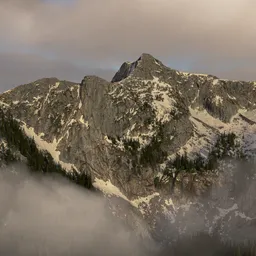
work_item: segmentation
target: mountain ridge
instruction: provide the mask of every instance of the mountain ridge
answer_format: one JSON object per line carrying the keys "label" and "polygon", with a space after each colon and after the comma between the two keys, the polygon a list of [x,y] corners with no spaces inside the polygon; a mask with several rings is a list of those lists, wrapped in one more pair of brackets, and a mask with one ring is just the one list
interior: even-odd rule
{"label": "mountain ridge", "polygon": [[[79,90],[78,88],[76,89],[80,91],[79,92],[77,91],[77,97],[83,97],[83,86],[88,88],[88,86],[99,84],[102,88],[107,85],[108,82],[103,79],[100,78],[95,76],[87,76],[82,80]],[[45,79],[40,79],[34,82],[35,83],[37,84],[38,82],[40,83],[40,87],[42,87],[42,84],[45,84],[46,87],[48,82],[48,85],[50,81],[53,83],[59,83],[59,79],[57,82],[56,78],[50,78],[49,80]],[[142,61],[146,61],[155,62],[155,58],[148,54],[142,54],[138,60],[136,62]],[[69,86],[70,85],[74,86],[79,87],[79,85],[75,84],[76,83],[67,82],[68,84],[65,89],[67,89]],[[182,73],[182,76],[192,76],[192,84],[193,82],[193,77],[198,75],[183,75]],[[162,63],[158,61],[157,62],[156,66],[161,65],[164,67]],[[80,99],[80,101],[78,104],[78,108],[80,107],[81,101]],[[81,117],[80,123],[82,123],[83,125],[83,120]],[[175,93],[183,94],[179,91],[179,92],[176,91]],[[22,90],[17,93],[22,94]],[[194,104],[193,103],[193,100],[192,102],[189,98],[190,103]],[[86,126],[87,123],[85,121],[84,125]],[[150,67],[147,67],[150,71],[151,69]],[[217,98],[217,103],[219,99],[220,100],[222,100]],[[158,82],[158,79],[156,79],[156,82]],[[182,101],[182,99],[179,99],[179,101]],[[101,84],[103,83],[104,85],[102,86]],[[157,70],[153,70],[153,69],[151,70],[155,71]],[[65,83],[64,81],[61,83]],[[14,101],[15,103],[18,101]],[[172,71],[174,70],[169,69]],[[128,78],[129,80],[129,77],[125,77]],[[192,86],[190,87],[193,87],[193,83]],[[180,74],[180,72],[177,73]],[[152,79],[153,81],[155,80],[153,79]],[[118,81],[121,82],[121,81],[122,80]],[[179,83],[181,82],[179,81],[178,81]],[[27,89],[25,88],[24,88],[25,90]],[[5,94],[6,93],[2,94],[5,95]],[[148,75],[147,73],[146,76]],[[198,78],[201,79],[203,78]],[[207,100],[206,103],[207,105]]]}
{"label": "mountain ridge", "polygon": [[[115,196],[127,202],[154,226],[158,214],[175,216],[176,201],[181,200],[180,192],[178,188],[171,194],[169,182],[160,189],[155,186],[156,178],[161,177],[168,163],[174,159],[177,153],[181,155],[187,154],[189,159],[195,159],[199,154],[206,160],[218,138],[221,134],[234,132],[240,144],[241,150],[248,155],[254,155],[256,139],[254,135],[255,129],[251,114],[255,110],[256,102],[256,86],[255,82],[226,81],[210,75],[200,75],[184,73],[168,68],[149,54],[142,54],[138,60],[132,63],[123,64],[110,82],[96,76],[85,76],[80,84],[59,80],[55,78],[41,79],[29,84],[19,86],[0,95],[1,109],[6,109],[11,113],[14,119],[19,121],[22,128],[27,136],[34,139],[37,147],[50,153],[55,162],[60,164],[68,173],[73,170],[81,171],[86,170],[92,174],[94,187],[100,190],[107,195]],[[209,189],[209,183],[213,184],[217,178],[215,172],[206,172],[206,174],[196,175],[197,183],[192,179],[193,173],[181,173],[179,177],[184,181],[185,190],[194,184],[197,197]],[[178,180],[177,187],[182,183]]]}

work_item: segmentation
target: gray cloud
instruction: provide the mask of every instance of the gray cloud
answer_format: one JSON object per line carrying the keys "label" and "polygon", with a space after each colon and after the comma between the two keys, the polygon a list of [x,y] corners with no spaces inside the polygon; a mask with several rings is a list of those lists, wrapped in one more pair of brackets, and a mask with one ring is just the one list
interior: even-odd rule
{"label": "gray cloud", "polygon": [[59,178],[50,177],[32,176],[28,174],[25,166],[20,164],[0,170],[0,255],[87,255],[91,256],[102,255],[144,255],[140,246],[134,238],[135,236],[116,219],[111,214],[107,208],[104,199],[83,189],[80,189],[66,181]]}
{"label": "gray cloud", "polygon": [[[53,53],[58,60],[68,64],[72,61],[81,60],[89,62],[91,66],[104,69],[119,66],[126,60],[135,60],[143,52],[150,53],[167,64],[174,59],[183,59],[185,69],[192,71],[205,72],[225,78],[251,80],[256,80],[256,75],[248,70],[256,70],[256,29],[254,25],[256,21],[254,13],[256,3],[252,0],[217,0],[213,1],[197,0],[184,0],[180,1],[174,0],[134,0],[130,1],[120,0],[76,0],[73,5],[48,4],[38,0],[36,1],[28,0],[23,1],[13,0],[0,2],[0,33],[4,40],[20,46],[44,52]],[[240,63],[241,67],[232,68],[232,63]],[[187,68],[187,62],[192,60],[192,64]],[[173,66],[173,68],[183,68],[182,66]]]}

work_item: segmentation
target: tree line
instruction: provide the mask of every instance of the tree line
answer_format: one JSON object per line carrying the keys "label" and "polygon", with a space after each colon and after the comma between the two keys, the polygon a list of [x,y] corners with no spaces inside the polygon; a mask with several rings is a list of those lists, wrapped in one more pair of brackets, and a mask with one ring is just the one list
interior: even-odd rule
{"label": "tree line", "polygon": [[[57,173],[65,177],[79,185],[89,189],[93,189],[92,182],[92,178],[90,173],[84,170],[82,170],[79,172],[74,169],[69,172],[64,169],[59,163],[56,163],[51,155],[48,151],[40,150],[37,146],[33,138],[30,138],[25,134],[18,121],[14,119],[10,113],[6,113],[0,108],[0,135],[5,138],[9,147],[15,147],[21,154],[27,158],[27,162],[29,167],[31,171],[45,173]],[[8,155],[11,161],[12,154],[7,150],[9,153]]]}
{"label": "tree line", "polygon": [[163,172],[162,177],[155,177],[154,183],[156,187],[161,186],[162,182],[168,181],[172,181],[172,188],[173,190],[178,176],[180,172],[191,173],[201,173],[207,171],[212,171],[218,169],[218,161],[225,158],[229,158],[244,159],[245,156],[240,148],[239,144],[236,140],[236,135],[233,133],[224,133],[220,134],[215,144],[212,149],[209,153],[207,159],[202,157],[199,153],[193,160],[189,158],[186,151],[183,155],[176,153],[176,156],[171,160],[167,162],[166,167]]}

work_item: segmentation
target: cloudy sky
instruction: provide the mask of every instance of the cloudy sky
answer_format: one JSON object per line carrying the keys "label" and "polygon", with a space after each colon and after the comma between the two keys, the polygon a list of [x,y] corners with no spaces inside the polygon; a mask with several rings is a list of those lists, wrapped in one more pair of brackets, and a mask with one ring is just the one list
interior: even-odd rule
{"label": "cloudy sky", "polygon": [[256,80],[256,14],[256,0],[129,0],[0,0],[0,91],[4,90],[20,84],[44,77],[53,77],[79,82],[85,75],[95,74],[109,80],[124,61],[134,61],[144,52],[151,54],[170,67],[186,71],[212,74],[224,78],[247,80]]}

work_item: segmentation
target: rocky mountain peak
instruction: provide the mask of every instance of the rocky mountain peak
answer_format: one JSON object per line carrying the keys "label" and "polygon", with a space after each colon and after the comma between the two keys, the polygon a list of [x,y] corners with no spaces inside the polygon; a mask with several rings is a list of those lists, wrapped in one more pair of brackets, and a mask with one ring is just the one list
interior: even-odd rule
{"label": "rocky mountain peak", "polygon": [[141,55],[136,61],[132,62],[125,62],[123,63],[118,71],[113,78],[111,82],[114,83],[114,82],[118,82],[130,76],[138,77],[146,79],[151,78],[152,78],[152,76],[149,72],[158,69],[163,65],[160,61],[156,59],[151,55],[147,53],[142,53]]}
{"label": "rocky mountain peak", "polygon": [[124,62],[121,66],[120,68],[114,76],[112,80],[110,81],[113,83],[118,82],[126,78],[130,75],[131,75],[134,70],[137,66],[138,64],[138,60],[136,61],[131,63],[129,62]]}
{"label": "rocky mountain peak", "polygon": [[138,59],[138,60],[142,60],[143,62],[147,61],[147,62],[151,61],[152,62],[156,61],[156,57],[155,59],[151,54],[147,53],[142,53]]}
{"label": "rocky mountain peak", "polygon": [[[170,161],[178,155],[194,159],[199,153],[206,160],[220,135],[221,134],[233,132],[240,138],[245,138],[242,142],[243,150],[247,154],[254,154],[256,142],[255,135],[256,83],[252,82],[230,81],[207,75],[185,73],[166,67],[159,61],[149,54],[144,53],[134,63],[124,62],[110,83],[96,76],[85,76],[80,85],[65,81],[60,81],[56,78],[42,79],[26,85],[22,85],[0,95],[0,108],[8,109],[14,119],[19,121],[27,136],[34,139],[36,144],[39,149],[50,154],[56,163],[60,164],[68,173],[75,169],[81,172],[86,171],[91,173],[94,187],[101,190],[104,194],[114,196],[130,204],[142,213],[145,218],[154,216],[163,208],[162,214],[167,208],[171,214],[174,196],[170,194],[170,182],[163,184],[161,188],[157,187],[155,182],[162,179]],[[200,194],[205,188],[205,177],[196,176],[182,171],[176,186],[182,186],[183,191],[191,187],[195,177],[195,194]],[[206,178],[210,180],[208,173]]]}

